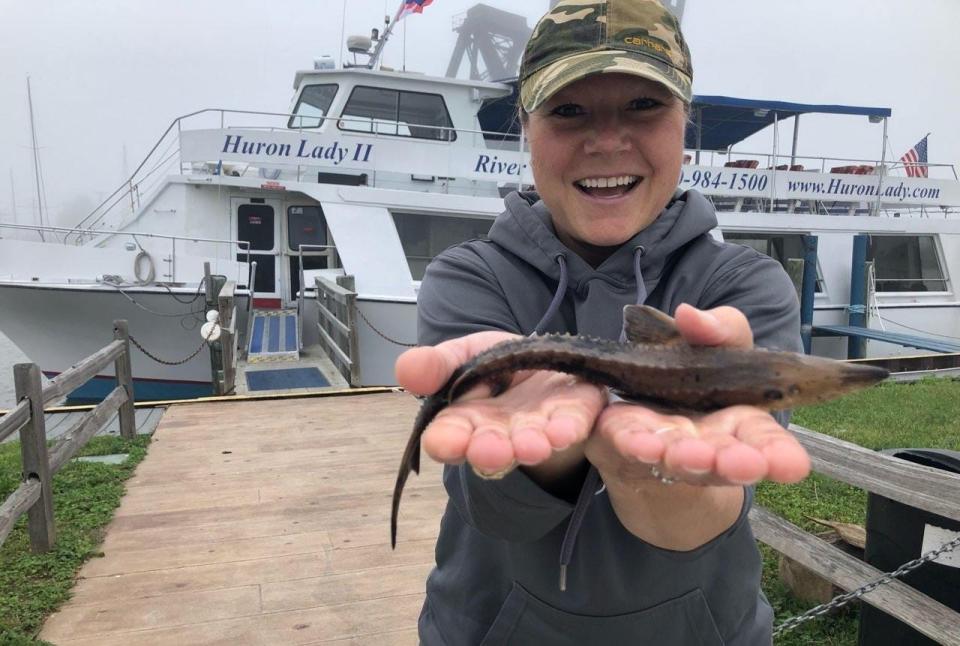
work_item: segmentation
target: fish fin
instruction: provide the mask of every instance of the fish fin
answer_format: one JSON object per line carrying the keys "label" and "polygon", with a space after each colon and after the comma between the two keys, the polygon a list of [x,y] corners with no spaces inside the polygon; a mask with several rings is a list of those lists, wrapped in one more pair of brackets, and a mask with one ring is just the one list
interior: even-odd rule
{"label": "fish fin", "polygon": [[683,339],[677,327],[674,319],[666,314],[647,305],[626,305],[624,309],[625,332],[627,341],[633,345],[650,344],[666,345],[683,343]]}

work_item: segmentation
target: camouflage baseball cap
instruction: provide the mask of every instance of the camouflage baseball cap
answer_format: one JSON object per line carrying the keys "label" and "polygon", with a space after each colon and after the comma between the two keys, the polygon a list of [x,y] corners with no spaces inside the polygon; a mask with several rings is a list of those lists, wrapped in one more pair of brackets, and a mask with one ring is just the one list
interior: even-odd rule
{"label": "camouflage baseball cap", "polygon": [[689,50],[684,40],[677,19],[657,0],[560,0],[538,23],[526,46],[520,72],[520,101],[525,111],[532,112],[557,91],[571,83],[597,73],[625,73],[639,76],[662,84],[684,102],[690,103],[692,95],[692,68]]}

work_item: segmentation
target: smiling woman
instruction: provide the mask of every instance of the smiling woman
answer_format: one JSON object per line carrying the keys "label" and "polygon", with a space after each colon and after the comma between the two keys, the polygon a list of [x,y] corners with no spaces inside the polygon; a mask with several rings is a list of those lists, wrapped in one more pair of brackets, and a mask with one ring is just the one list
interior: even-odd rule
{"label": "smiling woman", "polygon": [[[449,496],[420,622],[421,644],[763,644],[771,641],[772,610],[760,591],[760,559],[747,518],[756,481],[796,482],[810,471],[809,457],[778,420],[759,408],[736,406],[693,418],[616,400],[604,388],[553,371],[520,372],[490,391],[473,392],[440,411],[421,434],[425,453],[447,465],[443,480]],[[408,390],[423,395],[437,393],[458,366],[498,342],[529,334],[566,333],[616,341],[624,336],[623,307],[643,303],[675,317],[671,342],[740,348],[800,349],[798,303],[789,279],[778,262],[748,247],[717,242],[709,233],[718,223],[708,200],[695,191],[676,192],[683,156],[684,129],[692,82],[690,55],[675,19],[657,0],[561,0],[538,24],[525,50],[520,77],[521,110],[537,192],[511,193],[487,237],[447,249],[427,267],[418,296],[419,347],[399,357],[397,379]],[[399,481],[420,459],[415,449],[401,467]]]}
{"label": "smiling woman", "polygon": [[682,101],[673,95],[662,85],[647,79],[622,73],[589,76],[564,87],[525,118],[533,171],[539,193],[550,211],[558,236],[565,245],[583,255],[587,245],[608,247],[622,244],[648,225],[657,217],[673,196],[682,165],[685,112]]}

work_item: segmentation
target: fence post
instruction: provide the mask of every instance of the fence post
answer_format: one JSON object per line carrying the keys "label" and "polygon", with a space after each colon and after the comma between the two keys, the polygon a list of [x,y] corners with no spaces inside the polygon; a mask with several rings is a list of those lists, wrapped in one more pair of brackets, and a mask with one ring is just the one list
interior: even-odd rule
{"label": "fence post", "polygon": [[125,439],[134,439],[136,435],[136,430],[133,381],[132,376],[128,323],[126,320],[114,320],[114,339],[124,341],[124,352],[115,360],[115,369],[118,385],[126,390],[127,400],[119,409],[119,422],[121,436]]}
{"label": "fence post", "polygon": [[35,364],[15,364],[14,375],[16,397],[18,402],[26,398],[30,400],[30,421],[20,429],[23,481],[34,478],[40,482],[41,488],[40,497],[28,511],[28,531],[33,552],[40,553],[49,551],[53,546],[56,536],[53,513],[53,498],[52,479],[47,448],[42,387],[39,367]]}

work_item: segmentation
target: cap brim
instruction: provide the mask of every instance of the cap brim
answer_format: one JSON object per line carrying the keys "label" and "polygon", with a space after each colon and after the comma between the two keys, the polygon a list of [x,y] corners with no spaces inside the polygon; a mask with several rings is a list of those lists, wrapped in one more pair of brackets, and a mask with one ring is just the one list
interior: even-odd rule
{"label": "cap brim", "polygon": [[691,79],[685,74],[668,64],[653,58],[645,57],[641,60],[636,53],[617,50],[596,50],[568,57],[557,61],[535,72],[522,82],[520,96],[521,104],[526,112],[531,113],[563,87],[588,76],[604,73],[622,73],[638,76],[662,84],[673,94],[686,103],[690,103],[692,96]]}

